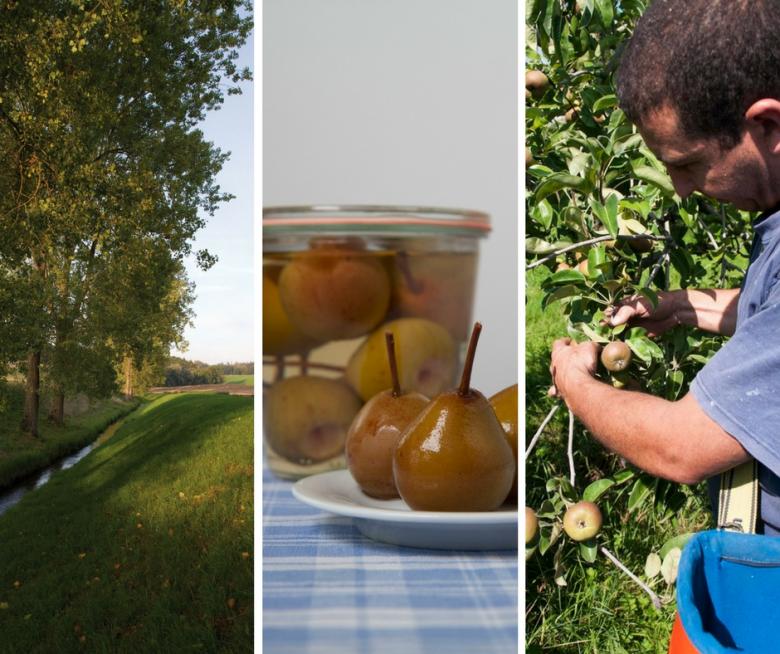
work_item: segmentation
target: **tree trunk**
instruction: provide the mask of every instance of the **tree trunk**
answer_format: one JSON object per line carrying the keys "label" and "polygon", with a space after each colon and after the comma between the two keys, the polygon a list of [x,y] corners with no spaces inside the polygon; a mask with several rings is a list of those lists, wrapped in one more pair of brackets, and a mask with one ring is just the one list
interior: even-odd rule
{"label": "tree trunk", "polygon": [[41,355],[40,350],[28,353],[27,362],[27,374],[25,392],[25,401],[23,418],[22,423],[22,430],[36,437],[39,435],[38,430],[38,417],[40,401],[40,363]]}
{"label": "tree trunk", "polygon": [[65,395],[61,388],[56,388],[54,396],[52,399],[49,414],[49,420],[58,426],[62,426],[64,423],[64,407]]}
{"label": "tree trunk", "polygon": [[124,362],[124,396],[126,400],[132,399],[133,395],[133,368],[132,357],[126,355]]}

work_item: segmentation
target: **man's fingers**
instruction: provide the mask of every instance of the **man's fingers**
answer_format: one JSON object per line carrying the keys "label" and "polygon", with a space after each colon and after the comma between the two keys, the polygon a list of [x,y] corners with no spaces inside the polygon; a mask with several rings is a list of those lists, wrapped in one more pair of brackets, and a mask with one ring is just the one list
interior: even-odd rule
{"label": "man's fingers", "polygon": [[572,339],[568,337],[564,337],[566,338],[561,338],[554,341],[551,349],[554,354],[558,349],[571,345]]}
{"label": "man's fingers", "polygon": [[631,305],[621,305],[614,310],[608,317],[610,325],[614,327],[626,323],[637,314],[636,308]]}

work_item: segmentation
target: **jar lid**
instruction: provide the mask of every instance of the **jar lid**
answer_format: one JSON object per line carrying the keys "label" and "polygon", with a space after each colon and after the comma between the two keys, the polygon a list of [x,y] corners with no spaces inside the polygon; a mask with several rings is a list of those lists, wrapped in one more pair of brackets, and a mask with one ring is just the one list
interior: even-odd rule
{"label": "jar lid", "polygon": [[263,231],[272,234],[298,232],[387,232],[395,234],[402,233],[458,233],[474,236],[485,236],[491,229],[488,214],[473,210],[428,207],[369,205],[313,205],[301,206],[268,207],[263,209]]}

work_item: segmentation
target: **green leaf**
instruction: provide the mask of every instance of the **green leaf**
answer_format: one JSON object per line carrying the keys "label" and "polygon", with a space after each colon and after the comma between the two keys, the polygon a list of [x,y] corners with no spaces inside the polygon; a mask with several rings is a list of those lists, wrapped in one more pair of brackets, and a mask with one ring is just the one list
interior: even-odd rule
{"label": "green leaf", "polygon": [[594,563],[596,560],[598,552],[598,546],[595,539],[591,539],[579,543],[579,553],[583,560],[589,563]]}
{"label": "green leaf", "polygon": [[571,175],[567,173],[554,173],[545,179],[537,188],[535,194],[535,202],[541,202],[544,198],[565,188],[571,188],[584,193],[589,193],[592,189],[590,183],[584,178]]}
{"label": "green leaf", "polygon": [[652,551],[647,557],[645,565],[645,575],[648,579],[652,579],[661,574],[662,560],[660,555]]}
{"label": "green leaf", "polygon": [[607,343],[611,340],[609,337],[599,332],[590,325],[583,322],[574,325],[587,336],[589,340],[599,343]]}
{"label": "green leaf", "polygon": [[646,363],[651,363],[653,359],[663,360],[663,352],[660,347],[645,336],[626,339],[626,342],[634,354]]}
{"label": "green leaf", "polygon": [[539,508],[536,512],[538,518],[550,519],[554,519],[557,515],[557,511],[554,504],[550,500],[546,500],[542,502]]}
{"label": "green leaf", "polygon": [[645,477],[639,477],[632,488],[627,505],[627,509],[629,513],[633,512],[637,509],[641,507],[650,496],[653,489]]}
{"label": "green leaf", "polygon": [[633,169],[635,177],[660,189],[666,194],[670,196],[675,194],[673,185],[669,177],[663,173],[649,166],[638,166]]}
{"label": "green leaf", "polygon": [[668,551],[666,555],[664,556],[661,568],[661,573],[666,583],[670,585],[674,584],[677,578],[678,568],[681,555],[681,548],[675,547]]}
{"label": "green leaf", "polygon": [[643,141],[640,134],[633,134],[624,140],[616,142],[614,148],[615,155],[620,155],[627,151],[639,146]]}
{"label": "green leaf", "polygon": [[606,255],[606,248],[602,245],[590,247],[588,254],[588,264],[589,274],[595,271],[597,271],[605,267],[610,263]]}
{"label": "green leaf", "polygon": [[540,554],[544,555],[549,548],[551,544],[549,537],[542,532],[540,532],[537,545]]}
{"label": "green leaf", "polygon": [[558,288],[554,291],[545,295],[542,302],[542,308],[547,308],[551,303],[572,297],[581,296],[582,293],[582,289],[572,285],[565,285]]}
{"label": "green leaf", "polygon": [[588,485],[583,492],[583,500],[588,501],[595,502],[600,496],[615,484],[615,480],[608,478],[603,478]]}
{"label": "green leaf", "polygon": [[596,5],[601,16],[603,26],[606,28],[610,28],[614,15],[612,0],[596,0]]}
{"label": "green leaf", "polygon": [[559,241],[554,243],[550,243],[538,237],[531,237],[526,239],[525,244],[526,252],[537,255],[546,255],[566,247],[572,244],[571,241]]}
{"label": "green leaf", "polygon": [[617,105],[617,96],[614,94],[608,94],[600,98],[593,104],[592,109],[593,113],[598,112],[608,108],[611,108]]}
{"label": "green leaf", "polygon": [[618,472],[613,475],[616,485],[620,485],[634,478],[636,474],[633,470],[629,469],[625,469]]}
{"label": "green leaf", "polygon": [[683,549],[687,542],[695,535],[695,531],[678,535],[666,541],[661,548],[659,553],[661,558],[664,558],[668,553],[668,552],[674,548],[678,548]]}
{"label": "green leaf", "polygon": [[555,212],[551,204],[546,200],[535,204],[530,212],[530,217],[546,231],[550,229],[553,221]]}
{"label": "green leaf", "polygon": [[616,194],[612,194],[606,199],[604,218],[604,224],[611,236],[615,237],[619,234],[618,215],[618,198]]}
{"label": "green leaf", "polygon": [[585,276],[577,270],[570,269],[568,270],[563,270],[556,272],[545,280],[545,285],[558,285],[572,283],[577,283],[584,284],[586,280]]}

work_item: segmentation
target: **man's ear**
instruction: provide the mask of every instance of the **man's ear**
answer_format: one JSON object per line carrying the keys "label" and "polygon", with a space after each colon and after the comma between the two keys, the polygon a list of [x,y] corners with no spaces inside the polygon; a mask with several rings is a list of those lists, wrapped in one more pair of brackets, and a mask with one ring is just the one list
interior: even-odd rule
{"label": "man's ear", "polygon": [[745,113],[745,117],[748,122],[748,129],[753,132],[754,137],[761,140],[766,149],[776,155],[780,155],[780,100],[769,98],[765,98],[757,101],[750,106]]}

